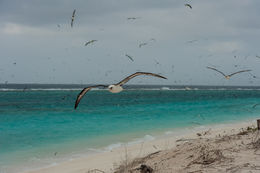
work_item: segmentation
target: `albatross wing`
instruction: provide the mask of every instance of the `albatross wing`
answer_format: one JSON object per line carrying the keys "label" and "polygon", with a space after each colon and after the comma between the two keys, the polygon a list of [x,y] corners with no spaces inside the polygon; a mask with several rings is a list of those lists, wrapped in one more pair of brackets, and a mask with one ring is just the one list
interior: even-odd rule
{"label": "albatross wing", "polygon": [[226,77],[226,75],[222,72],[216,69],[217,68],[208,67],[207,68],[218,72],[224,76]]}
{"label": "albatross wing", "polygon": [[230,77],[234,75],[239,73],[253,71],[251,70],[243,70],[241,71],[240,71],[233,73],[229,75]]}
{"label": "albatross wing", "polygon": [[166,79],[167,79],[167,78],[157,74],[146,72],[137,72],[127,77],[115,85],[120,85],[120,86],[126,83],[131,79],[137,76],[142,75],[148,75],[161,78]]}
{"label": "albatross wing", "polygon": [[94,85],[96,86],[92,86],[84,88],[78,95],[76,100],[74,109],[76,109],[79,103],[82,98],[87,92],[93,88],[102,87],[108,87],[105,85]]}

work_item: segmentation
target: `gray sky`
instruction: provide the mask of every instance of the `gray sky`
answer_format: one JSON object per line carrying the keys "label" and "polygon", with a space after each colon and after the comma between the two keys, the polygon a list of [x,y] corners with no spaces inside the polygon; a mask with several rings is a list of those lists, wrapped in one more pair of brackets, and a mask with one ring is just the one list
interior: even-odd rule
{"label": "gray sky", "polygon": [[[139,77],[129,82],[129,84],[165,84],[194,85],[260,85],[260,57],[260,52],[258,43],[260,36],[260,0],[220,0],[216,1],[210,0],[122,0],[14,0],[0,0],[0,83],[7,81],[11,83],[84,83],[88,84],[101,83],[111,83],[119,81],[124,77],[137,71],[144,71],[158,73],[168,77],[167,81],[160,79],[144,77]],[[240,74],[227,81],[220,74],[205,68],[210,65],[228,74],[242,69],[253,69],[252,74],[259,78],[254,78],[248,73]],[[71,14],[76,9],[74,28],[70,27]],[[86,42],[93,39],[99,40],[90,45],[84,46]],[[134,62],[128,59],[124,54],[132,55]],[[139,49],[138,44],[145,42],[149,43]],[[193,8],[184,7],[184,3],[190,3]],[[127,20],[128,17],[139,17],[135,20]],[[151,40],[153,37],[156,41]]]}

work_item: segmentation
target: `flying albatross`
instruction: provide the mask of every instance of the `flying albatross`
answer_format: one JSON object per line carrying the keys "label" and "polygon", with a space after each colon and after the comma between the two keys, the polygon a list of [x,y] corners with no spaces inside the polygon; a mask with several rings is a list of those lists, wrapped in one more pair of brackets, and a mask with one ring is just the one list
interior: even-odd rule
{"label": "flying albatross", "polygon": [[87,42],[86,41],[85,46],[87,46],[89,44],[96,42],[98,40],[91,40]]}
{"label": "flying albatross", "polygon": [[259,102],[258,104],[254,104],[252,107],[252,108],[256,108],[256,106],[260,105]]}
{"label": "flying albatross", "polygon": [[75,16],[76,9],[74,9],[71,20],[71,27],[73,27],[74,20]]}
{"label": "flying albatross", "polygon": [[216,71],[221,74],[227,79],[231,79],[229,78],[234,75],[239,73],[253,71],[251,70],[244,70],[232,73],[232,74],[227,75],[220,71],[215,68],[209,67],[206,68]]}
{"label": "flying albatross", "polygon": [[131,79],[137,76],[142,75],[148,75],[165,79],[167,79],[167,78],[157,74],[146,72],[137,72],[127,77],[118,83],[117,84],[105,85],[96,85],[87,87],[82,90],[78,95],[75,103],[75,107],[74,108],[76,109],[80,101],[85,94],[93,88],[103,87],[104,88],[108,88],[111,93],[118,93],[122,91],[123,90],[122,85],[123,85],[129,81]]}
{"label": "flying albatross", "polygon": [[190,7],[188,8],[192,9],[192,6],[189,4],[185,4],[185,6]]}
{"label": "flying albatross", "polygon": [[127,20],[133,20],[140,19],[140,17],[128,17]]}
{"label": "flying albatross", "polygon": [[141,43],[140,42],[139,47],[140,49],[143,45],[144,46],[148,44],[146,41],[145,43]]}
{"label": "flying albatross", "polygon": [[134,60],[130,55],[126,54],[124,55],[127,57],[132,61],[134,61]]}

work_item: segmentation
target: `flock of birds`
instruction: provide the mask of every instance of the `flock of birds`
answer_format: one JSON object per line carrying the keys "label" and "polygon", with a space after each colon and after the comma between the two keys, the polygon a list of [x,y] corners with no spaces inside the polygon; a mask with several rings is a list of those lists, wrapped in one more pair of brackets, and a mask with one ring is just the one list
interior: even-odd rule
{"label": "flock of birds", "polygon": [[[91,86],[84,88],[78,95],[75,104],[74,108],[76,109],[77,108],[80,101],[86,93],[92,89],[93,88],[103,87],[104,88],[108,88],[108,90],[112,93],[118,93],[122,91],[124,89],[121,87],[131,79],[137,76],[142,75],[146,75],[167,79],[167,78],[158,74],[146,72],[137,72],[133,74],[123,79],[123,80],[116,84],[106,85],[97,85]],[[71,26],[72,28],[74,23],[75,17],[76,9],[74,9],[72,14],[71,21]],[[85,46],[86,46],[93,43],[97,41],[98,40],[91,40],[87,42],[86,41]],[[140,19],[140,17],[128,17],[127,20],[133,20]],[[126,54],[124,55],[132,61],[134,61],[134,60],[131,55]],[[139,44],[139,48],[148,44],[149,43],[145,42]],[[185,4],[185,6],[187,6],[192,9],[192,8],[190,4]],[[155,41],[154,37],[150,40]]]}
{"label": "flock of birds", "polygon": [[[122,91],[124,89],[121,87],[131,79],[137,76],[142,75],[146,75],[167,79],[167,78],[158,74],[146,72],[137,72],[127,77],[118,83],[117,84],[105,85],[95,85],[84,88],[78,95],[76,100],[74,108],[76,109],[78,106],[78,105],[85,94],[93,88],[100,88],[98,87],[108,88],[109,91],[113,93],[118,93]],[[215,68],[207,66],[209,67],[206,68],[217,72],[225,77],[225,79],[229,79],[234,75],[241,73],[253,71],[251,70],[243,70],[239,71],[229,74],[228,75],[221,71]],[[76,9],[74,9],[72,14],[71,21],[71,27],[73,27],[74,21],[75,19]],[[85,46],[87,46],[96,42],[99,40],[90,40],[85,43]],[[127,20],[134,20],[139,19],[142,17],[128,17]],[[148,42],[144,42],[139,44],[139,48],[140,48],[148,44]],[[124,55],[129,59],[129,60],[134,61],[133,57],[127,54]],[[183,4],[187,7],[191,9],[192,9],[192,6],[189,4]],[[192,40],[187,42],[188,43],[193,43],[199,40]],[[155,41],[157,41],[153,38],[150,40]],[[260,58],[260,56],[256,55],[257,58]],[[255,107],[259,104],[257,104],[252,107]],[[156,61],[156,63],[157,63],[159,64],[160,63]]]}

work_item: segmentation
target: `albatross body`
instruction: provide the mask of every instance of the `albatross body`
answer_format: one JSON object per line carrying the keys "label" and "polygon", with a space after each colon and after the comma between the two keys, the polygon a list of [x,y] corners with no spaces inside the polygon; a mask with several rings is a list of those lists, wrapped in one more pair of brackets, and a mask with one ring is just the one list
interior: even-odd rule
{"label": "albatross body", "polygon": [[108,88],[111,93],[118,93],[122,91],[124,89],[119,85],[109,85]]}
{"label": "albatross body", "polygon": [[161,78],[166,79],[167,79],[167,78],[157,74],[146,72],[137,72],[127,77],[118,83],[117,84],[105,85],[96,85],[87,87],[82,90],[78,95],[75,103],[75,107],[74,108],[76,109],[80,101],[87,92],[93,88],[103,87],[104,88],[108,88],[108,90],[112,93],[118,93],[122,91],[123,89],[122,85],[123,85],[129,81],[131,79],[137,76],[142,75],[147,75]]}

